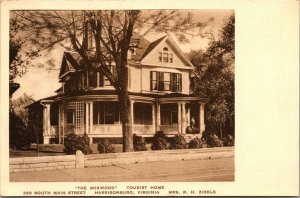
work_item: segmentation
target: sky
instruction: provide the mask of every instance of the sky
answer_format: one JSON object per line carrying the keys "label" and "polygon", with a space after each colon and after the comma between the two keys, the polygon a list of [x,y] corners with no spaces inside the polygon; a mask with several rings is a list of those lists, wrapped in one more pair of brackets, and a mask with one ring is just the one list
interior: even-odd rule
{"label": "sky", "polygon": [[[52,71],[45,68],[34,67],[30,67],[25,75],[22,76],[15,79],[15,82],[20,83],[20,87],[14,94],[12,98],[13,99],[20,97],[25,93],[28,95],[32,96],[34,100],[38,100],[46,97],[56,95],[55,91],[62,85],[58,81],[59,70],[62,59],[63,52],[63,48],[57,48],[50,53],[47,53],[46,57],[42,57],[36,60],[37,64],[41,63],[42,64],[45,59],[54,58],[56,67]],[[224,19],[228,18],[234,11],[232,10],[189,10],[189,12],[192,12],[195,20],[202,21],[207,21],[209,18],[214,17],[214,20],[209,24],[207,28],[213,31],[215,36],[217,36],[219,31],[222,26]],[[193,50],[206,49],[209,40],[206,38],[196,37],[190,38],[190,42],[185,44],[179,43],[175,37],[172,37],[183,52],[187,53]],[[146,37],[149,41],[153,41],[164,35],[162,34],[151,34]]]}

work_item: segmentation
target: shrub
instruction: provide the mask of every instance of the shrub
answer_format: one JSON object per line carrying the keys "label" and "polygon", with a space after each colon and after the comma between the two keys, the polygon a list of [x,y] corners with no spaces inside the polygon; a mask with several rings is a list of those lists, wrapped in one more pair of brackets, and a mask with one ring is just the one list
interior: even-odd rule
{"label": "shrub", "polygon": [[169,146],[168,141],[167,143],[167,138],[163,131],[157,131],[154,136],[153,139],[153,141],[151,147],[152,150],[167,150]]}
{"label": "shrub", "polygon": [[81,150],[83,154],[91,154],[92,152],[89,145],[89,139],[87,135],[81,136],[74,134],[68,134],[64,140],[64,145],[65,147],[64,152],[66,152],[68,154],[75,154],[77,150]]}
{"label": "shrub", "polygon": [[14,112],[10,112],[9,115],[9,143],[10,147],[19,150],[29,150],[32,142],[34,141],[34,137],[30,130],[26,130],[26,128],[25,124],[20,117],[15,114]]}
{"label": "shrub", "polygon": [[234,140],[233,136],[229,135],[228,135],[224,138],[223,139],[223,145],[226,146],[234,146]]}
{"label": "shrub", "polygon": [[204,140],[206,142],[208,147],[220,147],[224,144],[222,142],[218,137],[218,136],[211,132],[205,131],[204,133],[203,131],[202,140]]}
{"label": "shrub", "polygon": [[197,137],[195,138],[189,142],[188,147],[189,149],[193,149],[202,148],[203,146],[203,142]]}
{"label": "shrub", "polygon": [[115,153],[115,147],[114,149],[113,145],[110,144],[107,139],[105,141],[98,144],[97,149],[98,150],[100,154],[111,153]]}
{"label": "shrub", "polygon": [[170,149],[184,149],[188,148],[188,146],[183,136],[181,135],[175,135],[172,139],[171,137]]}
{"label": "shrub", "polygon": [[138,136],[135,134],[133,134],[133,142],[134,150],[137,151],[146,151],[147,149],[146,144],[143,137],[142,136]]}

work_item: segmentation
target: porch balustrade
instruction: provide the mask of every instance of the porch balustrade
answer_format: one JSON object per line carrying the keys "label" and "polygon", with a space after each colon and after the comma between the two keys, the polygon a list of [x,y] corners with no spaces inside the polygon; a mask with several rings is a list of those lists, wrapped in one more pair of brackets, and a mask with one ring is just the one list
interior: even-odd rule
{"label": "porch balustrade", "polygon": [[120,124],[107,124],[103,125],[93,125],[93,130],[88,134],[101,135],[122,135],[122,125]]}
{"label": "porch balustrade", "polygon": [[160,125],[159,128],[159,130],[164,132],[166,134],[177,134],[178,132],[178,125]]}
{"label": "porch balustrade", "polygon": [[77,127],[73,124],[68,124],[64,126],[64,135],[73,134],[84,134],[84,126],[83,126],[76,128]]}
{"label": "porch balustrade", "polygon": [[154,131],[154,126],[152,125],[142,125],[134,124],[133,130],[133,134],[134,133],[138,135],[153,135],[155,130]]}

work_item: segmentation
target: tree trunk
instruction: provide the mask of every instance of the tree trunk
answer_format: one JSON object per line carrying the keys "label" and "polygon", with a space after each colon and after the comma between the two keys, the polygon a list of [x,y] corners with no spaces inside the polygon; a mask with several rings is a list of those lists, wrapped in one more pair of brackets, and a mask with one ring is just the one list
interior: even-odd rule
{"label": "tree trunk", "polygon": [[133,146],[133,137],[132,128],[133,128],[131,120],[132,120],[131,115],[131,103],[129,97],[127,89],[126,91],[122,91],[119,95],[118,93],[119,98],[119,102],[121,113],[122,128],[123,138],[123,152],[130,152],[134,151]]}

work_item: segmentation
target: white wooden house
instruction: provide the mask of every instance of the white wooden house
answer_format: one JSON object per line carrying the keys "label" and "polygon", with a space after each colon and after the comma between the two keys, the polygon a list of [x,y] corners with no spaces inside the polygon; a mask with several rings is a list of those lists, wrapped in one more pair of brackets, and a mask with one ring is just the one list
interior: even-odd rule
{"label": "white wooden house", "polygon": [[[194,96],[190,89],[190,82],[192,78],[193,66],[176,44],[169,36],[165,36],[151,43],[141,37],[132,46],[128,54],[128,62],[127,66],[129,71],[128,79],[130,100],[131,100],[133,133],[146,137],[152,137],[155,132],[160,130],[171,136],[179,133],[185,135],[186,129],[191,124],[191,119],[195,120],[195,127],[199,129],[200,133],[205,130],[204,117],[204,108],[205,100]],[[87,133],[91,139],[100,138],[122,138],[122,132],[118,99],[114,89],[106,78],[99,73],[87,70],[80,66],[80,58],[77,53],[68,52],[64,52],[59,77],[62,87],[56,91],[58,95],[42,99],[28,107],[29,113],[29,120],[34,121],[41,126],[44,144],[48,144],[52,139],[56,139],[60,144],[66,135],[71,133],[80,134]],[[33,115],[37,115],[37,111],[43,112],[39,122]]]}

